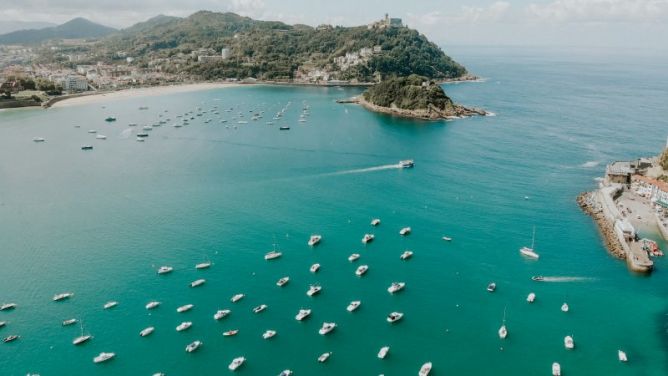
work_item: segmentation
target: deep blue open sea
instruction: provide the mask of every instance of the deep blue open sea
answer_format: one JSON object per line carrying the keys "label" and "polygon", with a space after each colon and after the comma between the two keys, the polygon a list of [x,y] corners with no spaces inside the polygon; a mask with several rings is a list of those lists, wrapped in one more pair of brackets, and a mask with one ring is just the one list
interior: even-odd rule
{"label": "deep blue open sea", "polygon": [[[665,145],[668,132],[668,56],[640,51],[593,49],[457,48],[445,50],[485,82],[444,85],[454,101],[492,111],[498,116],[431,123],[374,114],[354,105],[335,104],[335,100],[358,94],[359,89],[252,86],[108,101],[84,105],[0,112],[0,303],[16,302],[16,310],[0,312],[0,337],[19,333],[20,340],[0,346],[0,375],[151,375],[156,372],[174,375],[227,374],[231,359],[244,355],[248,362],[236,372],[242,375],[274,375],[291,368],[295,375],[415,375],[423,362],[433,361],[433,375],[550,375],[551,363],[560,361],[564,375],[668,375],[668,261],[660,258],[651,277],[635,275],[605,251],[594,223],[575,205],[576,194],[594,188],[607,162],[657,154]],[[80,347],[70,343],[81,332],[78,325],[63,327],[61,321],[75,317],[94,338]],[[534,225],[539,262],[522,259],[517,249],[530,243]],[[176,129],[176,116],[199,107],[207,113]],[[145,143],[134,140],[142,125],[172,119],[151,132]],[[323,321],[334,321],[339,326],[327,337],[317,334]],[[102,352],[116,352],[115,360],[95,365],[91,358]],[[407,282],[404,291],[391,295],[385,290],[393,280]],[[284,257],[267,263],[262,256],[276,245]],[[391,311],[404,312],[404,320],[391,326],[384,318]],[[293,319],[299,308],[312,308],[312,316],[302,323]],[[503,341],[496,335],[505,311],[509,336]],[[415,169],[399,169],[392,166],[406,157],[415,159]],[[323,234],[322,244],[312,249],[306,244],[311,233]],[[322,294],[310,298],[304,293],[313,282],[323,286]],[[53,303],[53,294],[68,291],[76,293],[69,301]],[[205,343],[199,351],[188,355],[184,347],[196,339]],[[232,309],[230,316],[217,322],[211,317],[219,309]],[[369,264],[369,272],[362,279],[353,274],[359,264]],[[362,300],[361,308],[351,314],[345,310],[350,300]],[[265,124],[290,101],[282,121]],[[174,273],[160,276],[155,272],[160,265],[173,265]],[[377,350],[386,345],[392,347],[386,360],[377,359]],[[192,329],[176,333],[175,328],[181,321],[193,321]],[[576,349],[564,350],[563,337],[573,335]],[[366,232],[375,234],[375,241],[365,246],[359,241]],[[207,260],[214,262],[209,270],[196,270],[194,264]],[[306,123],[297,122],[305,104],[311,107]],[[398,256],[406,249],[414,250],[414,258],[403,262]],[[154,335],[141,339],[139,330],[154,325]],[[618,363],[617,349],[627,351],[629,363]],[[550,282],[532,282],[532,275],[557,277]],[[279,332],[271,341],[260,337],[269,328]],[[326,364],[315,361],[325,351],[334,352]],[[274,284],[283,275],[292,278],[283,289]],[[150,312],[143,306],[153,299],[163,303]],[[190,289],[189,282],[205,277],[206,285]],[[189,303],[196,307],[180,315],[175,308]],[[250,110],[264,111],[264,118],[253,122]],[[253,315],[252,307],[267,303],[267,311]],[[236,292],[247,294],[238,304],[229,301]],[[116,308],[103,311],[104,302],[118,300]],[[222,337],[222,331],[240,329],[236,337]],[[525,302],[529,291],[538,294],[535,304]],[[323,266],[316,275],[308,271],[315,261]],[[485,290],[491,280],[498,284],[495,294]],[[406,225],[413,231],[403,238],[397,232]],[[376,229],[368,224],[375,216],[383,221]],[[362,255],[356,263],[347,261],[353,251]],[[563,301],[571,305],[568,314],[559,311]],[[108,137],[97,141],[89,128]],[[249,124],[237,124],[239,111]],[[85,143],[95,146],[93,151],[80,150]],[[33,137],[45,137],[46,143],[33,143]]]}

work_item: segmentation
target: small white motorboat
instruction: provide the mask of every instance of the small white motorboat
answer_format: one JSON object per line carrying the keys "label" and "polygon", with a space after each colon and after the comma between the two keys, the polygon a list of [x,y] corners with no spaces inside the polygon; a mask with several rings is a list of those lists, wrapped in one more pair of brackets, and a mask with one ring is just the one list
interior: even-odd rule
{"label": "small white motorboat", "polygon": [[381,222],[381,220],[377,218],[376,218],[372,219],[372,220],[370,224],[373,226],[378,226]]}
{"label": "small white motorboat", "polygon": [[413,252],[409,250],[406,250],[401,254],[400,259],[405,260],[407,260],[413,256]]}
{"label": "small white motorboat", "polygon": [[494,292],[496,290],[496,286],[495,282],[490,282],[492,283],[488,284],[487,289],[488,292]]}
{"label": "small white motorboat", "polygon": [[293,371],[288,369],[281,371],[278,376],[291,376],[293,373]]}
{"label": "small white motorboat", "polygon": [[311,285],[306,294],[309,296],[313,296],[319,293],[322,289],[322,287],[318,285]]}
{"label": "small white motorboat", "polygon": [[211,267],[212,263],[207,261],[208,262],[204,262],[196,264],[195,268],[199,270],[203,269],[207,269]]}
{"label": "small white motorboat", "polygon": [[203,344],[201,341],[197,340],[187,345],[185,349],[186,352],[191,353],[199,349]]}
{"label": "small white motorboat", "polygon": [[403,227],[399,232],[400,235],[405,236],[411,233],[411,227]]}
{"label": "small white motorboat", "polygon": [[173,271],[173,267],[169,266],[161,266],[158,270],[157,274],[167,274]]}
{"label": "small white motorboat", "polygon": [[362,243],[366,244],[374,240],[375,236],[372,234],[365,234],[362,239]]}
{"label": "small white motorboat", "polygon": [[230,314],[232,312],[229,310],[219,310],[214,314],[213,318],[216,320],[220,320]]}
{"label": "small white motorboat", "polygon": [[241,294],[238,294],[234,295],[231,299],[232,302],[235,303],[244,298],[245,296],[246,295],[239,293]]}
{"label": "small white motorboat", "polygon": [[271,251],[264,255],[265,260],[271,260],[279,258],[282,256],[282,253],[277,251]]}
{"label": "small white motorboat", "polygon": [[309,247],[310,246],[313,246],[318,245],[322,238],[322,236],[318,234],[314,234],[313,236],[312,234],[308,242]]}
{"label": "small white motorboat", "polygon": [[628,360],[627,355],[624,351],[620,350],[618,350],[618,358],[620,362],[627,362]]}
{"label": "small white motorboat", "polygon": [[500,339],[505,339],[507,336],[508,332],[505,324],[504,324],[499,328],[498,333]]}
{"label": "small white motorboat", "polygon": [[403,160],[399,161],[399,166],[402,168],[410,168],[414,167],[414,161],[412,160]]}
{"label": "small white motorboat", "polygon": [[186,322],[183,322],[176,327],[176,331],[180,332],[188,329],[192,326],[192,322],[188,322],[190,321]]}
{"label": "small white motorboat", "polygon": [[357,300],[356,301],[352,301],[347,307],[347,311],[350,312],[352,312],[359,308],[360,304],[361,306],[361,301]]}
{"label": "small white motorboat", "polygon": [[295,318],[297,321],[301,321],[308,317],[311,313],[311,309],[300,309],[298,313],[295,317]]}
{"label": "small white motorboat", "polygon": [[384,359],[387,355],[390,349],[390,347],[389,346],[385,346],[381,348],[378,353],[377,356],[379,359]]}
{"label": "small white motorboat", "polygon": [[527,299],[526,299],[528,303],[532,303],[534,302],[536,298],[536,294],[532,292],[528,294]]}
{"label": "small white motorboat", "polygon": [[403,318],[404,314],[400,312],[392,312],[386,317],[387,322],[392,323],[398,322],[399,321]]}
{"label": "small white motorboat", "polygon": [[204,279],[198,279],[190,283],[190,287],[193,287],[191,288],[197,287],[202,285],[207,281]]}
{"label": "small white motorboat", "polygon": [[421,376],[428,376],[431,371],[432,367],[432,363],[430,362],[426,362],[428,363],[423,364],[419,371],[418,375]]}
{"label": "small white motorboat", "polygon": [[[71,318],[73,319],[68,319],[63,321],[62,324],[63,326],[67,326],[75,324],[78,320],[75,318]],[[0,327],[4,326],[4,322],[0,322]]]}
{"label": "small white motorboat", "polygon": [[160,305],[160,302],[156,301],[152,301],[148,303],[147,303],[145,307],[148,310],[154,309]]}
{"label": "small white motorboat", "polygon": [[232,371],[234,371],[240,367],[242,365],[243,365],[246,360],[246,358],[242,357],[238,357],[234,359],[233,360],[230,364],[229,363],[228,369]]}
{"label": "small white motorboat", "polygon": [[321,265],[318,263],[313,264],[310,268],[310,272],[314,273],[318,272],[318,269],[319,271]]}
{"label": "small white motorboat", "polygon": [[262,336],[264,340],[274,337],[277,333],[276,331],[272,330],[268,330],[264,332]]}
{"label": "small white motorboat", "polygon": [[555,376],[561,376],[561,368],[559,363],[555,362],[552,365],[552,375]]}
{"label": "small white motorboat", "polygon": [[573,337],[569,335],[564,338],[564,345],[566,349],[573,349],[574,347],[574,342]]}
{"label": "small white motorboat", "polygon": [[332,352],[326,352],[322,354],[318,357],[318,362],[322,363],[326,362],[329,358],[331,356]]}
{"label": "small white motorboat", "polygon": [[54,301],[56,302],[65,300],[70,298],[75,294],[71,292],[64,292],[66,293],[62,293],[54,295],[53,300]]}
{"label": "small white motorboat", "polygon": [[348,259],[351,262],[353,262],[359,259],[360,258],[360,254],[354,253],[350,255]]}
{"label": "small white motorboat", "polygon": [[388,292],[392,294],[401,290],[405,287],[405,282],[393,282],[387,290]]}
{"label": "small white motorboat", "polygon": [[195,306],[192,304],[188,304],[181,306],[177,308],[177,312],[179,313],[183,313],[188,311],[192,309]]}
{"label": "small white motorboat", "polygon": [[561,311],[564,312],[568,312],[569,310],[570,309],[568,304],[567,303],[563,303],[561,307]]}
{"label": "small white motorboat", "polygon": [[117,306],[118,304],[118,302],[116,301],[109,301],[103,305],[103,309],[110,309]]}
{"label": "small white motorboat", "polygon": [[319,334],[324,335],[325,335],[329,333],[335,329],[336,325],[336,323],[332,322],[324,322],[322,327],[319,330]]}
{"label": "small white motorboat", "polygon": [[368,265],[362,265],[358,267],[355,272],[356,275],[361,277],[363,275],[368,271]]}
{"label": "small white motorboat", "polygon": [[112,352],[108,353],[104,352],[101,352],[99,355],[93,358],[93,362],[96,363],[101,363],[109,360],[114,358],[116,354]]}
{"label": "small white motorboat", "polygon": [[261,304],[261,305],[254,307],[252,311],[257,314],[265,310],[268,306],[265,304]]}
{"label": "small white motorboat", "polygon": [[281,287],[285,285],[289,282],[289,277],[287,276],[279,279],[276,283],[277,286]]}
{"label": "small white motorboat", "polygon": [[239,330],[237,329],[233,330],[231,330],[224,332],[223,331],[223,336],[227,336],[226,337],[230,336],[234,336],[238,334]]}
{"label": "small white motorboat", "polygon": [[153,327],[148,327],[144,329],[138,334],[142,337],[144,337],[148,336],[154,332],[155,328]]}

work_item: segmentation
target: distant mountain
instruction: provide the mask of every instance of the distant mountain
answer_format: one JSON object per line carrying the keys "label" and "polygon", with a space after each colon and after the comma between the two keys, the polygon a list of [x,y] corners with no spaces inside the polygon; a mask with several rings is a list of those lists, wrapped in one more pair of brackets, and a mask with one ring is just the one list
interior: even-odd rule
{"label": "distant mountain", "polygon": [[56,24],[47,22],[36,22],[14,21],[0,21],[0,35],[20,30],[41,29],[56,26]]}
{"label": "distant mountain", "polygon": [[75,18],[59,26],[28,30],[21,30],[8,33],[0,36],[0,44],[33,44],[42,42],[53,39],[99,38],[106,36],[116,31],[116,29],[92,22],[83,18]]}

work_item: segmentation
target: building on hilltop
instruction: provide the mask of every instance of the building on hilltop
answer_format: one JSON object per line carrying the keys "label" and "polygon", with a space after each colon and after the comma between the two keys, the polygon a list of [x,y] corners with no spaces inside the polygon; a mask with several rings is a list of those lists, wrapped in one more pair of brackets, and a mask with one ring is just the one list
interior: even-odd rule
{"label": "building on hilltop", "polygon": [[389,14],[386,13],[384,18],[378,21],[372,23],[368,25],[368,29],[384,29],[394,27],[401,27],[403,26],[402,19],[400,18],[391,18],[390,19]]}

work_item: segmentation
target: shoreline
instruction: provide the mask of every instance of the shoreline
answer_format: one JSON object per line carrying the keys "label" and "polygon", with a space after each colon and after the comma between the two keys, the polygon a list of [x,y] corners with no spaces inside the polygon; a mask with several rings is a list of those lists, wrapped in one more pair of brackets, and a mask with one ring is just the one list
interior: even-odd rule
{"label": "shoreline", "polygon": [[65,107],[95,103],[111,100],[157,96],[167,94],[171,94],[223,88],[240,87],[248,84],[225,82],[203,82],[199,83],[191,83],[132,88],[111,91],[89,92],[65,96],[55,97],[41,105],[44,109],[49,108]]}
{"label": "shoreline", "polygon": [[349,99],[337,100],[337,103],[346,104],[346,103],[357,104],[370,111],[380,113],[397,116],[405,118],[417,119],[429,121],[448,120],[453,120],[467,118],[475,116],[488,116],[491,114],[484,110],[472,108],[468,108],[454,103],[455,111],[453,115],[439,109],[433,108],[422,110],[407,110],[403,109],[378,106],[365,100],[362,95],[360,95]]}

